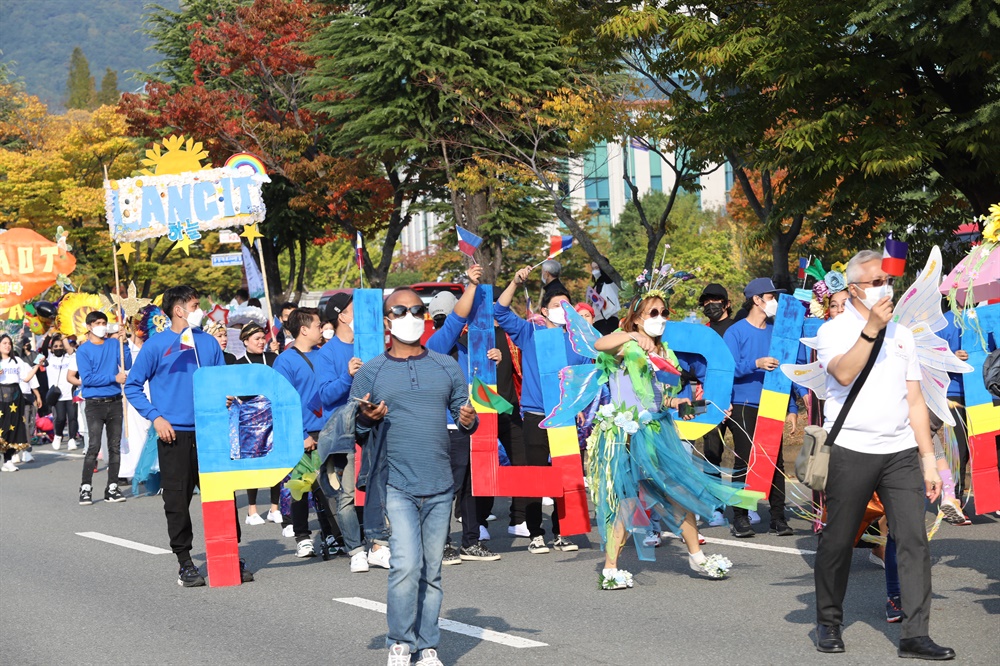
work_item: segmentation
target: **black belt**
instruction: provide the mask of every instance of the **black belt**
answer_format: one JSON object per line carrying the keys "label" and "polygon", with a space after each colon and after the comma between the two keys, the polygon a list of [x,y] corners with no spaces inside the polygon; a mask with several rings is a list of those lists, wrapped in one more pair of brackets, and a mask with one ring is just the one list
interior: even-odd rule
{"label": "black belt", "polygon": [[102,403],[109,403],[117,401],[122,399],[122,395],[120,394],[115,396],[109,397],[105,397],[85,398],[85,401],[95,402]]}

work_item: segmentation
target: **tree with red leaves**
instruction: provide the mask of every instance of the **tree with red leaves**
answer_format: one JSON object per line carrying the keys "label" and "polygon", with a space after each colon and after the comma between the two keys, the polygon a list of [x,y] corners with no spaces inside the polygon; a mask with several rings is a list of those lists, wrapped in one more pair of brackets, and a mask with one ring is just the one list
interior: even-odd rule
{"label": "tree with red leaves", "polygon": [[[323,19],[340,9],[316,0],[191,0],[177,12],[155,7],[147,21],[157,49],[166,55],[156,71],[148,74],[144,93],[123,95],[119,108],[136,136],[156,137],[179,132],[202,141],[216,165],[234,153],[248,152],[261,158],[273,182],[263,189],[268,215],[263,226],[264,271],[275,301],[294,299],[304,290],[305,253],[309,244],[322,244],[338,238],[354,238],[357,230],[368,236],[388,227],[387,251],[383,251],[383,266],[369,268],[368,279],[374,286],[383,283],[402,225],[392,233],[395,201],[393,184],[376,163],[348,154],[330,152],[328,137],[337,129],[331,118],[304,108],[312,98],[302,85],[316,62],[303,48]],[[283,250],[289,253],[289,270],[286,281],[279,275],[277,257]]]}

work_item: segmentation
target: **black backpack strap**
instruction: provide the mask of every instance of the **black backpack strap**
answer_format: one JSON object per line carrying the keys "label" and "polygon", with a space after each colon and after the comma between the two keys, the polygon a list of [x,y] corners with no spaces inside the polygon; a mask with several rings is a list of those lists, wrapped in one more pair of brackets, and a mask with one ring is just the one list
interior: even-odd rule
{"label": "black backpack strap", "polygon": [[304,353],[300,351],[297,347],[293,347],[295,350],[308,365],[315,374],[315,369],[312,363]]}
{"label": "black backpack strap", "polygon": [[834,444],[849,411],[853,405],[862,387],[869,375],[875,363],[883,343],[886,332],[884,327],[877,336],[874,342],[867,362],[863,369],[855,381],[849,394],[833,425],[829,434],[828,441],[830,445]]}

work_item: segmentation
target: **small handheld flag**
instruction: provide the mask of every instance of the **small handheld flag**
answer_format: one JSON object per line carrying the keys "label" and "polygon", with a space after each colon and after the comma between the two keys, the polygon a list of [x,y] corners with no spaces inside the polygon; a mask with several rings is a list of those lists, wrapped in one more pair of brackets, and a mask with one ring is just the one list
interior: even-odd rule
{"label": "small handheld flag", "polygon": [[903,276],[905,270],[908,247],[908,243],[893,239],[891,231],[886,240],[883,256],[882,265],[882,270],[890,276],[899,277]]}
{"label": "small handheld flag", "polygon": [[361,232],[357,232],[355,250],[356,248],[356,261],[359,271],[363,269],[364,262],[363,257],[363,240]]}
{"label": "small handheld flag", "polygon": [[482,238],[474,234],[468,230],[456,225],[456,230],[458,241],[459,251],[471,258],[482,242]]}
{"label": "small handheld flag", "polygon": [[804,257],[800,257],[798,260],[798,276],[797,276],[799,280],[804,280],[806,276],[806,270],[809,264],[808,259]]}
{"label": "small handheld flag", "polygon": [[559,235],[550,236],[550,246],[548,258],[551,259],[569,249],[573,244],[575,238],[571,235],[567,235],[563,236]]}
{"label": "small handheld flag", "polygon": [[476,376],[473,379],[471,398],[477,404],[483,407],[491,409],[502,414],[511,414],[513,410],[513,406],[506,400],[487,385],[481,381],[480,377]]}

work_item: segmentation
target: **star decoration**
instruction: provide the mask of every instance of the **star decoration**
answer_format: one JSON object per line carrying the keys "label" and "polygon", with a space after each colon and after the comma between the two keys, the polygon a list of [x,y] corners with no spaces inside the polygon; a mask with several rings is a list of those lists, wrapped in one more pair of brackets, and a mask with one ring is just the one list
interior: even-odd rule
{"label": "star decoration", "polygon": [[125,242],[120,244],[119,248],[116,254],[122,256],[125,262],[128,263],[132,254],[136,252],[135,248],[131,242]]}
{"label": "star decoration", "polygon": [[189,248],[194,242],[185,232],[183,235],[181,240],[177,241],[175,247],[183,250],[187,256],[190,256]]}
{"label": "star decoration", "polygon": [[244,231],[240,236],[247,239],[248,243],[252,246],[258,238],[265,238],[258,230],[258,225],[256,224],[244,225]]}
{"label": "star decoration", "polygon": [[13,415],[16,413],[17,409],[17,404],[13,402],[10,406],[10,414]]}
{"label": "star decoration", "polygon": [[124,313],[125,318],[133,318],[137,316],[140,309],[151,303],[150,299],[137,298],[137,290],[134,281],[130,281],[127,291],[127,297],[123,299],[118,294],[111,294],[115,303]]}

